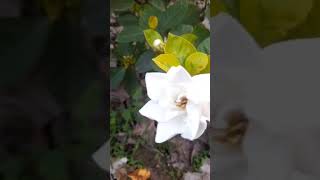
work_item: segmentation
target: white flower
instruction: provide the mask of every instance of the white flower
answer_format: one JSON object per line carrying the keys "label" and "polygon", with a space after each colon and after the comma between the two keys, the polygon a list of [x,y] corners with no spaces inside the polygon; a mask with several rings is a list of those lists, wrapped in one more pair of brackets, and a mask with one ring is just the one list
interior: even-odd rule
{"label": "white flower", "polygon": [[162,42],[160,39],[156,39],[155,41],[154,39],[153,46],[155,47],[159,46]]}
{"label": "white flower", "polygon": [[[263,48],[259,47],[254,40],[237,21],[228,15],[222,13],[213,18],[211,22],[215,27],[211,36],[214,42],[211,47],[215,58],[215,90],[214,94],[215,124],[224,125],[223,120],[224,114],[233,109],[242,109],[250,121],[244,138],[241,154],[245,165],[238,163],[240,158],[233,156],[226,151],[226,156],[217,153],[215,157],[221,161],[233,161],[219,165],[217,174],[224,175],[221,179],[231,178],[229,173],[223,172],[239,172],[235,174],[238,179],[246,179],[241,175],[247,175],[246,180],[260,180],[279,179],[283,180],[296,179],[320,179],[319,167],[313,164],[320,161],[317,155],[320,149],[320,144],[313,132],[320,132],[320,121],[315,117],[319,117],[319,93],[320,89],[318,85],[319,71],[319,63],[318,59],[320,42],[320,38],[298,39],[272,44]],[[248,169],[243,169],[244,165]]]}
{"label": "white flower", "polygon": [[191,75],[181,66],[170,68],[168,72],[164,73],[157,72],[147,73],[145,78],[148,97],[152,99],[143,106],[139,112],[143,115],[158,122],[156,136],[155,140],[157,143],[161,143],[171,138],[176,135],[181,134],[182,137],[191,140],[193,140],[201,136],[207,127],[207,121],[210,121],[210,74],[202,74],[191,77]]}

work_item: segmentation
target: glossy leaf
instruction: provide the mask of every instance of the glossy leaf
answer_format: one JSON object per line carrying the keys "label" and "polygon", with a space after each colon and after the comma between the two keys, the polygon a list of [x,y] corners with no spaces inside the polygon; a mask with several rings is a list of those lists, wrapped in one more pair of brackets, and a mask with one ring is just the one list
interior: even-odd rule
{"label": "glossy leaf", "polygon": [[139,26],[144,29],[148,29],[149,27],[149,18],[152,16],[154,16],[158,17],[158,26],[162,26],[161,25],[163,22],[161,14],[163,13],[163,12],[156,8],[148,4],[143,6],[143,10],[140,15],[139,22]]}
{"label": "glossy leaf", "polygon": [[136,69],[138,73],[144,73],[152,70],[153,68],[152,63],[153,65],[152,58],[154,57],[154,53],[151,51],[147,51],[145,52],[141,55],[140,56],[137,61],[135,67],[136,65]]}
{"label": "glossy leaf", "polygon": [[176,56],[172,54],[162,54],[153,59],[154,63],[160,68],[166,72],[173,66],[177,66],[181,64],[180,63]]}
{"label": "glossy leaf", "polygon": [[156,8],[162,11],[164,11],[166,7],[165,6],[165,2],[162,0],[150,0],[149,3]]}
{"label": "glossy leaf", "polygon": [[181,37],[170,34],[168,37],[168,40],[165,46],[165,53],[175,55],[179,60],[181,64],[183,64],[186,58],[191,54],[197,51],[196,50],[196,49],[192,43],[191,43],[187,40]]}
{"label": "glossy leaf", "polygon": [[168,8],[167,9],[164,13],[161,13],[159,21],[159,29],[163,32],[165,32],[173,28],[182,23],[182,22],[185,18],[186,14],[188,11],[189,3],[186,2],[186,0],[181,0],[176,3]]}
{"label": "glossy leaf", "polygon": [[210,54],[210,37],[207,38],[200,43],[198,47],[198,50],[204,53],[209,54]]}
{"label": "glossy leaf", "polygon": [[154,47],[154,41],[157,40],[161,40],[159,41],[163,42],[163,39],[161,35],[156,31],[152,29],[146,29],[148,30],[144,30],[143,32],[146,40],[150,47]]}
{"label": "glossy leaf", "polygon": [[206,68],[209,62],[209,58],[208,55],[200,52],[197,52],[192,54],[186,59],[185,63],[185,67],[191,75],[195,75],[200,73],[200,72]]}
{"label": "glossy leaf", "polygon": [[184,34],[180,36],[185,39],[194,44],[196,42],[197,38],[197,36],[191,33],[186,33],[188,34]]}
{"label": "glossy leaf", "polygon": [[199,24],[195,26],[193,31],[192,33],[196,35],[198,38],[196,43],[198,44],[200,43],[208,37],[210,36],[210,34],[209,30],[205,28],[202,24]]}
{"label": "glossy leaf", "polygon": [[172,34],[180,35],[188,33],[192,33],[193,29],[193,26],[185,24],[181,24],[183,25],[180,25],[170,31]]}
{"label": "glossy leaf", "polygon": [[114,89],[118,88],[118,87],[124,78],[126,71],[124,68],[118,68],[116,69],[111,69],[111,76],[110,85],[112,89]]}
{"label": "glossy leaf", "polygon": [[143,31],[140,27],[136,26],[126,26],[123,30],[123,31],[119,33],[117,38],[117,42],[123,43],[139,41],[143,41]]}
{"label": "glossy leaf", "polygon": [[207,65],[205,69],[203,69],[199,74],[211,73],[210,72],[211,66],[211,62],[210,58],[211,60],[210,56],[208,56],[208,60],[209,60]]}

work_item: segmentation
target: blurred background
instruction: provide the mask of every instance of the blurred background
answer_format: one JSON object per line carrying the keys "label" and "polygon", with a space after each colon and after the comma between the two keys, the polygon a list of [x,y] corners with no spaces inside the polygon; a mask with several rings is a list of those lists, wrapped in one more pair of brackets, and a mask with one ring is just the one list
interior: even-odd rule
{"label": "blurred background", "polygon": [[108,85],[107,80],[108,36],[107,31],[108,3],[103,1],[67,0],[0,0],[0,7],[0,143],[0,179],[7,180],[69,180],[74,179],[81,180],[106,179],[107,174],[96,165],[91,156],[107,139],[107,105],[108,99],[107,94]]}

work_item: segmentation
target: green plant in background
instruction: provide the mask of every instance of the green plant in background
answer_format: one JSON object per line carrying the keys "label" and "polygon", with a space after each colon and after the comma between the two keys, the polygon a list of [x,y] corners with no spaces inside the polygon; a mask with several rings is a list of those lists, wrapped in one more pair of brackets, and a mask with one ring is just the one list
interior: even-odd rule
{"label": "green plant in background", "polygon": [[192,158],[192,168],[196,171],[198,171],[202,165],[204,160],[206,159],[210,159],[210,152],[208,151],[204,151],[200,152]]}
{"label": "green plant in background", "polygon": [[[209,57],[204,55],[204,53],[208,54],[210,42],[209,37],[210,33],[202,23],[203,17],[208,14],[209,10],[205,11],[201,10],[189,0],[179,0],[173,4],[169,2],[161,0],[153,0],[139,4],[130,0],[123,0],[121,1],[112,1],[111,3],[113,10],[117,15],[119,24],[123,26],[123,30],[117,35],[114,49],[111,54],[116,60],[116,66],[111,68],[111,89],[117,89],[121,84],[131,95],[140,86],[138,75],[150,71],[154,71],[165,70],[172,65],[183,65],[192,74],[209,72]],[[126,59],[129,55],[130,60]],[[196,62],[195,59],[201,60]],[[123,61],[127,62],[131,63],[123,63]]]}
{"label": "green plant in background", "polygon": [[213,16],[221,12],[227,12],[239,20],[239,21],[256,40],[263,48],[273,43],[291,39],[306,38],[320,37],[320,26],[318,22],[320,15],[320,2],[315,0],[308,0],[304,1],[294,0],[284,0],[280,1],[274,0],[226,0],[211,0],[211,10]]}
{"label": "green plant in background", "polygon": [[[210,59],[209,55],[205,54],[205,52],[201,52],[202,48],[202,43],[197,49],[194,45],[197,36],[191,33],[183,34],[181,36],[177,36],[171,33],[168,34],[167,41],[164,42],[162,37],[158,32],[151,29],[144,30],[145,37],[150,47],[161,54],[154,58],[153,59],[154,63],[165,72],[169,70],[171,66],[176,66],[180,65],[184,66],[187,71],[192,75],[204,73],[210,73]],[[206,48],[209,49],[209,43],[206,43]]]}

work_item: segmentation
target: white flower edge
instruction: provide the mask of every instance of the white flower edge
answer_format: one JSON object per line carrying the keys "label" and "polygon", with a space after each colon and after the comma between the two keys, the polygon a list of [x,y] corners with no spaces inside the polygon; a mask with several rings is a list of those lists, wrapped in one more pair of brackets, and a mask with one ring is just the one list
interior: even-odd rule
{"label": "white flower edge", "polygon": [[[179,134],[186,139],[193,140],[199,138],[204,132],[207,127],[207,121],[210,121],[210,74],[202,74],[191,77],[191,76],[181,65],[176,67],[171,67],[167,73],[151,72],[146,74],[145,78],[148,97],[152,99],[144,105],[139,111],[143,116],[158,122],[155,142],[160,143],[164,142]],[[186,103],[181,103],[181,107],[178,107],[179,101],[185,99]]]}
{"label": "white flower edge", "polygon": [[[292,120],[298,117],[295,112],[302,114],[308,114],[302,112],[301,108],[297,111],[298,104],[284,98],[283,95],[287,97],[288,93],[299,94],[306,89],[298,89],[297,83],[305,83],[302,76],[317,72],[318,65],[318,61],[310,57],[316,57],[319,53],[318,49],[320,42],[320,38],[291,40],[270,45],[264,48],[260,48],[236,20],[227,14],[221,13],[213,18],[211,23],[214,27],[212,37],[215,43],[211,46],[211,50],[215,56],[215,79],[224,78],[228,75],[230,82],[223,81],[221,80],[216,88],[220,88],[224,84],[226,88],[230,84],[242,85],[234,88],[244,90],[240,93],[234,92],[228,89],[218,89],[218,93],[214,93],[215,101],[220,107],[219,111],[222,109],[232,109],[242,107],[253,122],[261,125],[266,131],[272,132],[283,133],[283,123],[287,124],[284,136],[288,136],[292,139],[300,139],[298,138],[292,138],[302,134],[294,132],[294,127],[301,126],[301,121]],[[261,179],[282,179],[286,175],[292,175],[294,180],[300,172],[296,169],[291,169],[291,149],[289,145],[285,148],[274,144],[275,137],[271,137],[266,133],[260,134],[256,127],[250,127],[244,140],[244,151],[249,159],[248,162],[254,170],[248,172],[259,172]],[[319,123],[303,118],[299,118],[304,120],[305,131],[313,127],[319,127]],[[309,92],[304,94],[304,99],[312,99],[311,94],[315,92],[318,91],[311,88],[307,88]],[[254,180],[259,178],[249,173],[249,177]],[[303,152],[299,158],[303,159],[308,152]],[[260,144],[258,145],[251,141],[254,137]],[[307,163],[299,166],[304,167],[313,162],[303,161]],[[291,87],[289,91],[282,91],[286,87]],[[240,101],[234,102],[234,97],[241,99]],[[273,148],[273,153],[268,149],[262,147]],[[218,121],[222,119],[223,115],[219,115]],[[284,118],[291,114],[293,118]],[[284,145],[288,141],[284,141],[279,143]],[[300,79],[300,81],[291,81],[294,79]],[[268,95],[263,94],[268,89]],[[246,99],[243,101],[242,96],[245,95]],[[305,102],[302,106],[308,106]],[[231,94],[225,95],[226,91]],[[317,80],[312,78],[311,82]],[[258,106],[263,102],[263,106]],[[290,158],[285,158],[288,154]],[[269,173],[278,171],[278,173]],[[271,140],[266,141],[269,137]],[[302,74],[301,70],[305,70]],[[230,83],[227,85],[222,83]],[[312,93],[308,89],[313,90]]]}

